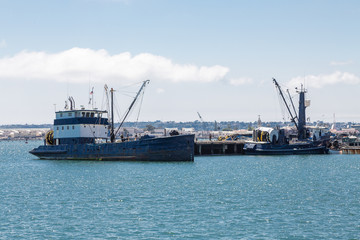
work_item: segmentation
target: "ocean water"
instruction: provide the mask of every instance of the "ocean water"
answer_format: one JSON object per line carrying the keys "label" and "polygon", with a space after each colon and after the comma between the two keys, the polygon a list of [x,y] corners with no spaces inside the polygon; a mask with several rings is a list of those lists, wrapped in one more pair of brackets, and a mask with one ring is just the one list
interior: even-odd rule
{"label": "ocean water", "polygon": [[360,239],[360,155],[282,156],[234,156],[196,157],[195,162],[185,163],[109,162],[75,161],[57,161],[39,160],[27,153],[34,147],[40,145],[42,141],[32,141],[27,144],[23,142],[0,142],[0,239]]}

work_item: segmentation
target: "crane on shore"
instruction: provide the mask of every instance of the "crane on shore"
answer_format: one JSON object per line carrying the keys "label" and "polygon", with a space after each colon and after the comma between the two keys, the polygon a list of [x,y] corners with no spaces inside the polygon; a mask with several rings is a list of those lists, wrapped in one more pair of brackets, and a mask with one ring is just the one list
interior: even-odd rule
{"label": "crane on shore", "polygon": [[198,111],[197,113],[202,124],[203,131],[206,131],[206,125],[202,117]]}

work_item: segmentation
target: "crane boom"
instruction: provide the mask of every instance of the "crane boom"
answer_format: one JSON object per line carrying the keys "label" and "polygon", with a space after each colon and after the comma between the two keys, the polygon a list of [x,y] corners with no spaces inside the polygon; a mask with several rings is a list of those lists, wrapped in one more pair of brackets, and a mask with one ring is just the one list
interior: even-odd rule
{"label": "crane boom", "polygon": [[295,125],[297,129],[298,131],[299,129],[297,122],[296,124],[295,118],[292,113],[287,103],[282,91],[280,86],[276,80],[277,79],[273,78],[273,81],[275,85],[279,91],[280,94],[288,111],[291,117],[291,120]]}
{"label": "crane boom", "polygon": [[144,89],[146,85],[147,84],[151,81],[149,80],[145,80],[147,81],[144,81],[142,85],[136,95],[134,99],[127,110],[125,115],[120,124],[115,133],[115,137],[116,135],[122,126],[130,112],[132,108],[136,102],[140,94]]}

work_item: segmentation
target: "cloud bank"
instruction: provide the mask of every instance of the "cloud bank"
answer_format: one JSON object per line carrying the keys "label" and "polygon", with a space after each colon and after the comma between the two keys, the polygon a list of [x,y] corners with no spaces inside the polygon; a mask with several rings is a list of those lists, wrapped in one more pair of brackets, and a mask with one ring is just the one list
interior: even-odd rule
{"label": "cloud bank", "polygon": [[64,82],[87,83],[90,75],[92,81],[99,82],[123,81],[123,80],[136,82],[148,79],[161,81],[184,82],[189,82],[194,81],[207,83],[222,80],[230,70],[226,67],[218,65],[210,66],[198,66],[190,64],[178,64],[174,63],[168,58],[147,53],[144,53],[133,56],[128,52],[112,55],[105,50],[96,50],[80,48],[73,48],[62,52],[50,54],[45,52],[32,52],[24,51],[12,57],[0,58],[0,79],[5,80],[15,79],[32,80],[40,80]]}
{"label": "cloud bank", "polygon": [[307,87],[317,88],[321,88],[328,85],[343,84],[350,84],[354,85],[360,83],[360,78],[357,76],[353,74],[345,72],[343,72],[337,71],[333,73],[328,75],[310,75],[303,77],[296,77],[290,80],[288,84],[286,84],[292,87],[297,87],[304,83],[304,78]]}
{"label": "cloud bank", "polygon": [[161,88],[159,88],[155,91],[160,94],[165,92],[165,90]]}
{"label": "cloud bank", "polygon": [[253,82],[254,81],[250,78],[233,78],[229,79],[229,84],[235,86],[241,86],[239,85],[249,84]]}
{"label": "cloud bank", "polygon": [[329,63],[331,64],[329,65],[334,66],[340,66],[349,65],[353,63],[352,61],[347,61],[341,62],[337,61],[333,61]]}

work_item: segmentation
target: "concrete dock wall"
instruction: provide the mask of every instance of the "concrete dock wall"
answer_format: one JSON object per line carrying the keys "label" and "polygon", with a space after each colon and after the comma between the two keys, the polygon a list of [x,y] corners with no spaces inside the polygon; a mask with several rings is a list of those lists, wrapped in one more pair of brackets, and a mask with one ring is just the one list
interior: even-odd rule
{"label": "concrete dock wall", "polygon": [[360,147],[346,147],[341,149],[343,155],[344,154],[360,154]]}
{"label": "concrete dock wall", "polygon": [[199,141],[195,142],[195,155],[199,156],[200,155],[229,155],[244,154],[243,148],[245,143],[244,141]]}

